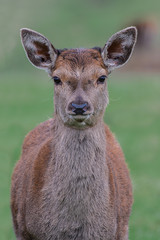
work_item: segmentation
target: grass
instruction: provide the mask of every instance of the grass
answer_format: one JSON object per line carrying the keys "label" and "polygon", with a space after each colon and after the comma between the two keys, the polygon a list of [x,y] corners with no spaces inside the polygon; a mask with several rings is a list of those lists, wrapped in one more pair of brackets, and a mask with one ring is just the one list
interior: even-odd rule
{"label": "grass", "polygon": [[[41,0],[29,0],[28,1],[22,0],[1,0],[0,28],[1,32],[0,41],[1,48],[0,49],[0,68],[7,70],[23,67],[27,68],[26,60],[21,52],[23,51],[20,43],[19,32],[20,28],[27,27],[40,32],[50,39],[55,47],[59,48],[90,47],[99,46],[103,47],[107,39],[115,32],[133,23],[137,19],[154,17],[158,21],[160,18],[160,1],[158,0],[149,1],[141,0],[141,2],[138,0],[131,1],[123,0],[118,1],[102,0],[45,0],[47,1]],[[157,26],[159,28],[158,23]]]}
{"label": "grass", "polygon": [[[0,29],[1,34],[0,39],[0,108],[1,112],[0,119],[0,189],[1,193],[0,202],[0,238],[4,240],[14,240],[9,206],[10,184],[11,173],[16,162],[20,155],[21,147],[24,137],[28,132],[38,124],[52,116],[53,108],[52,97],[53,99],[53,86],[46,76],[44,72],[35,69],[31,70],[31,66],[24,56],[24,52],[21,45],[19,35],[19,29],[23,27],[27,27],[40,32],[50,39],[56,48],[84,47],[103,46],[108,38],[114,33],[124,27],[129,25],[138,18],[143,19],[154,16],[157,21],[157,28],[160,17],[160,0],[149,1],[143,0],[126,1],[128,0],[113,1],[95,0],[83,0],[79,1],[75,0],[38,0],[13,0],[1,0]],[[159,173],[160,165],[159,161],[160,151],[159,145],[160,141],[160,112],[159,114],[160,106],[159,100],[160,92],[160,83],[158,75],[136,74],[122,74],[117,75],[118,71],[111,76],[109,82],[110,103],[105,115],[105,120],[116,135],[123,148],[130,169],[134,187],[134,197],[135,201],[130,222],[130,239],[143,240],[158,240],[160,235],[160,215],[159,211],[160,187],[160,182]]]}
{"label": "grass", "polygon": [[[126,158],[130,168],[134,189],[134,200],[135,198],[130,224],[130,239],[149,239],[159,239],[160,233],[159,225],[160,223],[160,215],[158,211],[159,207],[160,187],[159,169],[160,167],[159,159],[160,151],[159,145],[160,141],[160,127],[159,123],[160,119],[160,115],[159,111],[160,107],[159,99],[160,93],[160,84],[158,76],[129,76],[129,75],[122,78],[119,78],[111,84],[111,88],[112,92],[111,97],[111,102],[108,113],[109,115],[109,124],[118,137],[119,140],[125,153]],[[106,119],[107,117],[107,111],[106,113]]]}
{"label": "grass", "polygon": [[0,200],[0,229],[1,239],[7,240],[12,239],[11,236],[13,236],[11,223],[9,204],[10,176],[16,161],[19,158],[21,145],[22,145],[23,139],[27,132],[37,124],[52,116],[52,84],[41,80],[43,75],[37,74],[36,78],[35,76],[28,73],[24,72],[17,74],[13,73],[5,74],[1,75],[0,105],[1,113],[1,121],[0,130],[1,134],[0,143],[0,167],[1,171],[0,178],[0,187],[2,194]]}
{"label": "grass", "polygon": [[[158,211],[159,207],[160,190],[160,181],[159,174],[160,164],[159,160],[160,152],[159,144],[160,140],[160,129],[159,125],[160,117],[159,111],[160,107],[159,99],[160,87],[159,76],[155,75],[153,76],[141,75],[121,74],[113,73],[109,80],[110,105],[109,105],[105,115],[105,120],[116,135],[124,151],[130,170],[134,187],[134,204],[130,222],[130,239],[143,240],[155,240],[159,239],[160,233],[160,215]],[[0,170],[1,168],[0,183],[1,194],[0,203],[0,233],[3,240],[15,239],[13,233],[9,205],[10,183],[11,174],[16,161],[19,157],[24,136],[30,130],[38,124],[52,116],[53,108],[52,98],[53,96],[53,86],[43,71],[33,69],[33,72],[22,71],[18,73],[17,72],[3,73],[1,79],[0,100],[1,118],[0,133],[1,131],[0,146]]]}

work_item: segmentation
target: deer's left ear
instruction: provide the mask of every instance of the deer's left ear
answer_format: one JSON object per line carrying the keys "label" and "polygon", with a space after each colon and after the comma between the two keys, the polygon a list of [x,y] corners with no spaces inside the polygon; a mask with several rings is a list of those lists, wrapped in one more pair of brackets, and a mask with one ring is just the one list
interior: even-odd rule
{"label": "deer's left ear", "polygon": [[106,43],[103,49],[102,50],[102,58],[104,62],[104,63],[108,68],[109,71],[113,70],[113,69],[121,66],[125,64],[129,59],[131,55],[135,45],[137,37],[137,31],[135,27],[129,27],[127,28],[122,30],[113,35],[112,36]]}

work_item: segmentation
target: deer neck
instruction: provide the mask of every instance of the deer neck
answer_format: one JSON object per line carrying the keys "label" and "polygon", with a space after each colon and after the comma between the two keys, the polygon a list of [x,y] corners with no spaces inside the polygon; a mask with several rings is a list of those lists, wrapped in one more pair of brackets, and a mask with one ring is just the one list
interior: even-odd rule
{"label": "deer neck", "polygon": [[[111,211],[109,195],[108,170],[106,160],[106,141],[104,125],[103,121],[99,124],[89,129],[83,130],[78,130],[61,126],[55,120],[54,129],[53,127],[54,136],[53,145],[54,151],[54,155],[49,167],[50,170],[49,179],[46,179],[46,187],[47,195],[52,201],[47,202],[47,209],[52,212],[54,219],[53,225],[56,226],[53,232],[53,236],[59,237],[56,239],[62,239],[68,240],[72,238],[66,236],[63,238],[63,232],[65,232],[77,240],[106,239],[109,230],[113,226],[109,224],[109,218],[112,214]],[[96,222],[98,227],[96,229],[95,227]],[[102,235],[102,239],[98,237]]]}
{"label": "deer neck", "polygon": [[102,168],[100,171],[104,169],[104,165],[106,165],[106,141],[105,128],[103,120],[99,121],[96,125],[90,128],[84,129],[86,130],[81,130],[65,126],[55,119],[54,130],[54,135],[55,137],[53,143],[55,149],[56,157],[55,156],[56,161],[55,163],[57,168],[62,164],[70,169],[70,172],[75,166],[76,170],[79,170],[76,174],[80,174],[81,166],[82,170],[81,174],[84,175],[84,173],[89,173],[91,169],[89,166],[96,164],[101,164]]}
{"label": "deer neck", "polygon": [[[108,189],[107,185],[108,185],[107,179],[108,171],[106,160],[106,139],[104,125],[103,120],[95,126],[91,128],[84,130],[79,130],[66,127],[59,124],[55,125],[54,132],[55,137],[53,143],[54,150],[55,154],[53,161],[54,161],[53,177],[55,182],[57,182],[55,191],[58,191],[57,185],[61,188],[60,192],[63,192],[63,196],[69,197],[73,198],[74,204],[79,204],[79,202],[84,202],[84,199],[89,195],[100,194],[99,191],[102,190],[101,197],[103,194],[106,196]],[[77,199],[77,203],[75,203],[75,199]]]}

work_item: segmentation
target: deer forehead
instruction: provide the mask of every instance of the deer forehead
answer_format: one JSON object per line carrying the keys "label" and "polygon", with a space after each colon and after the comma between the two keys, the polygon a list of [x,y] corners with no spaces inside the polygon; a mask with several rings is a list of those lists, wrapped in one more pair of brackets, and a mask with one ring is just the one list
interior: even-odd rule
{"label": "deer forehead", "polygon": [[76,81],[84,80],[82,81],[94,80],[102,75],[107,75],[107,70],[105,66],[104,65],[100,52],[96,50],[92,49],[74,49],[70,50],[66,50],[61,53],[56,62],[56,64],[52,74],[52,76],[56,76],[60,77],[62,81],[73,81],[78,80]]}

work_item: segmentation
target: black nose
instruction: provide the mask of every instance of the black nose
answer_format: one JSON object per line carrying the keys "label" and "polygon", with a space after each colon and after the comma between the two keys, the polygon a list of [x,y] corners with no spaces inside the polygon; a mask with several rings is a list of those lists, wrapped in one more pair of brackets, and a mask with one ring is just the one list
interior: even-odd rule
{"label": "black nose", "polygon": [[82,104],[77,104],[73,102],[71,103],[72,109],[71,107],[72,112],[73,112],[77,115],[82,115],[87,111],[88,107],[88,103],[86,102]]}

